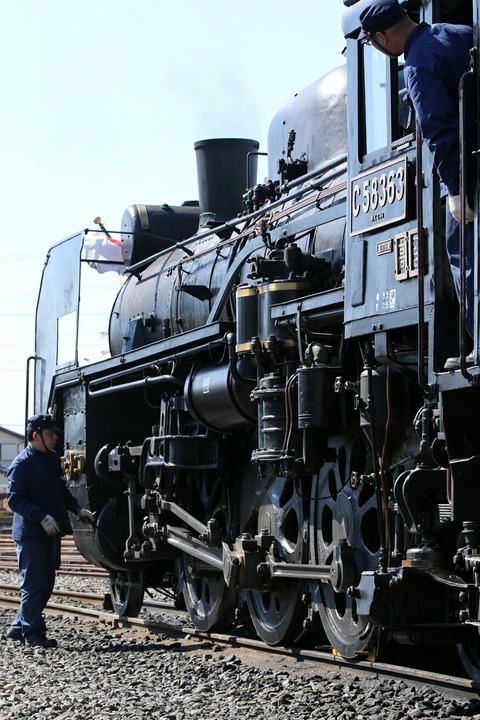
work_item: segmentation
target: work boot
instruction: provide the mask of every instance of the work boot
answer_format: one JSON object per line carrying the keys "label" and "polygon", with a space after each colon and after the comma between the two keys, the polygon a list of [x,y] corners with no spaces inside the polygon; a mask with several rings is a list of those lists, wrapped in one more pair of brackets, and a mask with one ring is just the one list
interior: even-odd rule
{"label": "work boot", "polygon": [[[460,357],[451,357],[446,360],[444,367],[445,370],[456,370],[460,369]],[[474,353],[473,351],[468,355],[466,357],[466,367],[473,366],[475,360]]]}
{"label": "work boot", "polygon": [[53,648],[57,647],[57,641],[54,639],[49,639],[44,636],[36,639],[27,640],[26,642],[27,646],[32,647]]}
{"label": "work boot", "polygon": [[10,628],[7,632],[7,638],[11,639],[11,640],[19,642],[24,643],[24,640],[23,635],[21,630],[16,628]]}

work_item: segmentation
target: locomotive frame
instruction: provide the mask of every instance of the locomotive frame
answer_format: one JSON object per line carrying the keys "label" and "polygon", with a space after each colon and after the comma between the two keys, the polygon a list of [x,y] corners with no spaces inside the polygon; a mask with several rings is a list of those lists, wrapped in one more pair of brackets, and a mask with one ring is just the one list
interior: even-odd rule
{"label": "locomotive frame", "polygon": [[[228,627],[243,609],[266,643],[326,642],[351,661],[393,640],[400,643],[449,643],[458,646],[462,662],[472,678],[480,682],[480,484],[478,480],[480,435],[474,414],[480,391],[479,368],[466,368],[464,307],[458,308],[445,254],[441,199],[430,156],[422,144],[402,85],[399,65],[357,42],[358,14],[355,0],[345,0],[346,64],[300,93],[273,118],[269,138],[269,181],[258,185],[251,178],[259,145],[250,140],[212,140],[196,143],[200,202],[179,207],[131,206],[123,216],[121,237],[126,279],[110,318],[110,358],[81,366],[76,348],[67,362],[59,362],[59,320],[72,315],[78,332],[81,276],[88,262],[82,254],[85,236],[82,232],[49,249],[37,305],[34,411],[52,410],[62,428],[64,470],[71,491],[97,515],[92,528],[74,525],[75,543],[86,558],[110,572],[113,606],[121,614],[137,614],[146,588],[167,588],[186,606],[196,627],[206,631]],[[406,2],[408,11],[415,20],[446,21],[439,0]],[[461,2],[450,19],[471,21],[478,53],[479,2]],[[460,371],[444,371],[445,359],[459,354]],[[475,313],[474,352],[478,361],[479,318]],[[478,84],[476,63],[471,73]]]}

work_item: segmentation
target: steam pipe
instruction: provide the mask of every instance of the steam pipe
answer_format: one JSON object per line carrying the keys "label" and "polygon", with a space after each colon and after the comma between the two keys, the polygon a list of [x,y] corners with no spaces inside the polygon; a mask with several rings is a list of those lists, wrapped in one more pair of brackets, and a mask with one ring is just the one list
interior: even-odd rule
{"label": "steam pipe", "polygon": [[91,390],[91,385],[95,383],[106,382],[103,378],[97,381],[92,381],[88,389],[88,395],[91,397],[99,397],[105,395],[124,391],[144,386],[145,387],[158,384],[166,384],[171,383],[183,387],[184,382],[170,375],[160,375],[162,376],[147,377],[139,380],[99,389],[100,390]]}

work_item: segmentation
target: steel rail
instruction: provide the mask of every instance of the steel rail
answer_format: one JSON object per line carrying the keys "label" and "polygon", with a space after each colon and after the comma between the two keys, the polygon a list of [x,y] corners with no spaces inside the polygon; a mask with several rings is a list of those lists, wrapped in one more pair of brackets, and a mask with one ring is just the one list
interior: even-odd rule
{"label": "steel rail", "polygon": [[[53,589],[51,596],[57,598],[61,598],[67,600],[77,600],[96,605],[103,605],[105,598],[105,594],[92,593],[80,591],[74,591]],[[156,608],[165,611],[174,611],[178,616],[186,615],[186,611],[177,610],[174,606],[172,602],[165,602],[148,600],[144,600],[142,608]],[[13,593],[17,596],[21,587],[17,584],[0,583],[0,593]]]}

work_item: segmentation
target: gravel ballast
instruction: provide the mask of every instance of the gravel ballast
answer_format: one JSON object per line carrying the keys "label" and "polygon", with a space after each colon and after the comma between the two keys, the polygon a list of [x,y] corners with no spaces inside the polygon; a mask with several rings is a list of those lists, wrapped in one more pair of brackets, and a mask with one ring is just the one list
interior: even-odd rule
{"label": "gravel ballast", "polygon": [[[5,637],[14,612],[0,608],[0,637],[2,676],[0,687],[0,719],[5,720],[20,718],[75,720],[188,720],[250,719],[265,720],[318,718],[324,720],[397,720],[403,718],[446,718],[471,717],[480,720],[480,700],[396,679],[356,675],[354,671],[321,669],[313,664],[285,657],[229,649],[208,641],[201,642],[187,635],[178,640],[159,635],[143,634],[131,629],[114,630],[98,623],[83,624],[76,619],[47,616],[48,635],[58,640],[57,649],[28,648]],[[59,577],[56,588],[90,592],[104,592],[103,580]],[[0,572],[0,581],[14,583],[18,575]]]}

